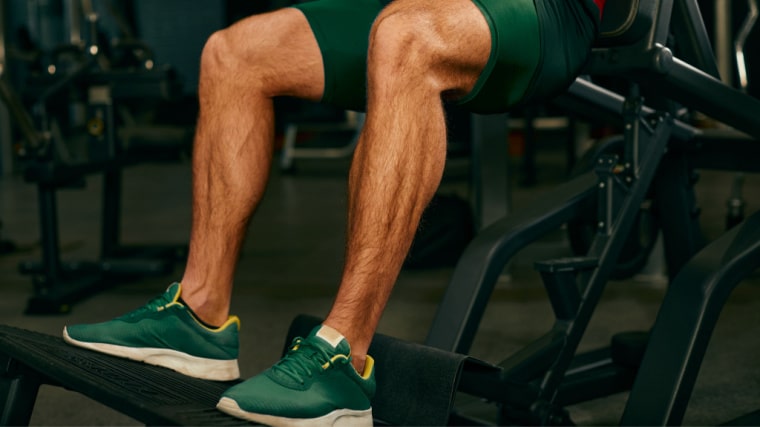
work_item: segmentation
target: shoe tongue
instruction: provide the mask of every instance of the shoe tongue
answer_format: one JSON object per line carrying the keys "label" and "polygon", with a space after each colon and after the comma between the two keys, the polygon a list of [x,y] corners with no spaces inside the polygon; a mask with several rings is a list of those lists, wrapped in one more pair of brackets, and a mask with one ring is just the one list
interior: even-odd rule
{"label": "shoe tongue", "polygon": [[178,300],[180,296],[181,292],[181,283],[175,282],[170,285],[166,290],[164,295],[166,299],[170,302],[174,302]]}
{"label": "shoe tongue", "polygon": [[343,335],[335,329],[325,325],[320,325],[315,328],[312,333],[313,337],[317,338],[322,342],[328,345],[337,353],[349,355],[350,351],[349,346]]}

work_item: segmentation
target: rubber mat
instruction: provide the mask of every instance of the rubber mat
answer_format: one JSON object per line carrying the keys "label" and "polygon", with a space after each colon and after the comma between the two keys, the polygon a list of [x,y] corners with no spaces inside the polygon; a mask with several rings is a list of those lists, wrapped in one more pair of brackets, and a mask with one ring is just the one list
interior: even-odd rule
{"label": "rubber mat", "polygon": [[75,391],[148,425],[246,425],[244,421],[226,415],[215,409],[219,396],[235,382],[216,382],[191,378],[170,370],[101,354],[67,345],[61,338],[7,326],[0,325],[0,352],[43,376],[43,382],[61,386]]}

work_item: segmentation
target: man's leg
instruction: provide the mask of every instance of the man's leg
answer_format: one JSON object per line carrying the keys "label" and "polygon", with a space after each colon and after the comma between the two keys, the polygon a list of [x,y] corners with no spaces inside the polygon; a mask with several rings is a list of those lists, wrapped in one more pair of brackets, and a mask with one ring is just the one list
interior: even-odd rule
{"label": "man's leg", "polygon": [[325,323],[344,334],[351,344],[355,367],[361,372],[370,342],[412,241],[422,213],[439,185],[446,157],[446,131],[442,97],[457,97],[468,93],[474,85],[489,56],[491,42],[489,28],[481,12],[470,0],[427,1],[423,0],[397,0],[389,5],[377,19],[371,33],[368,66],[368,96],[367,117],[350,173],[347,255],[343,278],[336,301]]}
{"label": "man's leg", "polygon": [[287,95],[316,100],[322,96],[324,77],[319,49],[305,17],[296,9],[284,9],[277,12],[252,17],[210,37],[202,55],[199,91],[200,113],[193,153],[193,219],[188,262],[182,281],[183,299],[201,319],[213,325],[221,325],[228,317],[234,271],[249,219],[264,192],[269,173],[273,148],[273,96]]}
{"label": "man's leg", "polygon": [[[471,91],[489,58],[491,40],[489,27],[479,9],[469,0],[396,0],[379,13],[371,29],[368,52],[367,117],[353,161],[349,178],[348,237],[344,272],[336,300],[325,322],[304,339],[297,339],[286,356],[268,370],[225,391],[217,406],[220,410],[241,418],[269,425],[300,425],[305,422],[323,425],[372,425],[371,400],[375,391],[373,361],[366,353],[414,235],[422,213],[438,186],[446,159],[446,131],[442,97],[462,97]],[[342,9],[356,5],[337,0],[324,0],[323,5]],[[375,8],[381,3],[369,0],[362,4]]]}
{"label": "man's leg", "polygon": [[[333,307],[324,323],[304,339],[297,339],[286,356],[270,369],[226,391],[216,407],[238,417],[269,425],[301,425],[305,422],[323,425],[372,425],[371,400],[375,391],[373,362],[366,352],[416,230],[421,215],[439,184],[446,158],[446,132],[442,98],[463,96],[473,88],[489,57],[491,32],[481,12],[468,0],[396,0],[379,14],[372,27],[368,56],[368,93],[367,116],[350,172],[347,253],[342,282]],[[326,2],[341,7],[346,3]]]}
{"label": "man's leg", "polygon": [[67,326],[63,332],[64,339],[71,344],[114,355],[170,368],[191,376],[208,379],[227,380],[238,378],[239,319],[229,314],[233,274],[250,216],[262,197],[269,172],[273,149],[273,96],[288,95],[315,100],[321,97],[324,81],[321,53],[304,15],[296,9],[284,9],[277,12],[251,17],[213,35],[206,44],[202,55],[200,83],[200,114],[193,154],[193,218],[189,258],[181,284],[172,284],[164,294],[134,311],[105,323]]}

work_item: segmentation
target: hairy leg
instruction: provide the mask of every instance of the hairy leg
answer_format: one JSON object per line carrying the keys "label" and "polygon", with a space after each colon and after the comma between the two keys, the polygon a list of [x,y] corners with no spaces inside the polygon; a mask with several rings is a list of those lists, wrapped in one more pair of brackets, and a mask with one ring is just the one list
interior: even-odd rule
{"label": "hairy leg", "polygon": [[446,154],[446,132],[442,96],[463,96],[472,89],[489,56],[491,45],[489,28],[479,9],[469,0],[396,0],[387,7],[376,20],[371,33],[368,57],[368,94],[367,117],[350,172],[347,255],[342,280],[336,300],[324,323],[344,333],[352,346],[355,367],[361,372],[370,342],[412,241],[422,213],[438,187],[443,171]]}
{"label": "hairy leg", "polygon": [[234,271],[250,217],[262,197],[268,177],[273,151],[273,96],[286,95],[315,100],[321,97],[324,85],[322,61],[317,43],[303,14],[295,9],[284,9],[274,12],[250,17],[210,37],[202,53],[199,91],[200,114],[194,142],[193,161],[193,213],[189,256],[182,281],[183,299],[203,321],[217,325],[226,322],[229,312]]}

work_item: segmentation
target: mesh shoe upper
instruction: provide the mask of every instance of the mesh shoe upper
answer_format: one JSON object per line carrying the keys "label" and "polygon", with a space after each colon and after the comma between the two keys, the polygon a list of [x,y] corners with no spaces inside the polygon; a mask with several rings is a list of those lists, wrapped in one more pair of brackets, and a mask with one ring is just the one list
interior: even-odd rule
{"label": "mesh shoe upper", "polygon": [[223,398],[234,400],[243,411],[256,414],[263,414],[291,418],[317,418],[341,409],[363,411],[371,409],[370,399],[374,396],[375,386],[373,360],[368,356],[364,375],[359,375],[351,363],[350,348],[345,339],[341,339],[333,345],[327,340],[320,337],[319,332],[322,327],[317,327],[306,339],[296,338],[286,356],[266,371],[232,388],[223,394]]}
{"label": "mesh shoe upper", "polygon": [[70,344],[113,355],[132,359],[170,368],[189,375],[210,379],[228,380],[237,378],[239,374],[237,363],[239,348],[239,330],[240,320],[232,315],[225,324],[216,329],[208,328],[198,321],[187,307],[179,301],[181,287],[179,283],[174,283],[163,294],[137,309],[107,322],[67,326],[64,330],[64,339]]}

